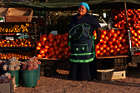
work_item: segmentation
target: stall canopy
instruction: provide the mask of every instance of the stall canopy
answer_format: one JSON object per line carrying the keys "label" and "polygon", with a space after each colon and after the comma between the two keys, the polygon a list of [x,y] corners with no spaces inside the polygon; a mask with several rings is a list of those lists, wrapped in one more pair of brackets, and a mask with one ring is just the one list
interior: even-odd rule
{"label": "stall canopy", "polygon": [[108,8],[112,6],[113,7],[118,7],[118,5],[121,6],[123,6],[123,3],[126,1],[128,6],[129,7],[133,7],[131,8],[135,7],[139,8],[140,6],[140,0],[48,0],[49,1],[45,0],[48,2],[40,2],[42,3],[34,2],[28,2],[30,1],[24,2],[1,2],[1,5],[6,5],[10,7],[11,6],[20,7],[18,6],[22,7],[20,6],[26,7],[24,6],[30,7],[45,8],[51,8],[49,9],[56,8],[70,8],[77,7],[81,1],[82,3],[83,1],[88,3],[91,7],[92,8]]}

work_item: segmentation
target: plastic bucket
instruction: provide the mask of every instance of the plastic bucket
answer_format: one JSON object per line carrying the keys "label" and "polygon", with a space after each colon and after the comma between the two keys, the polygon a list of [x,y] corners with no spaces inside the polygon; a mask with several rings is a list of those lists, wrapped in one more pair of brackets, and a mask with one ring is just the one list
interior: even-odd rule
{"label": "plastic bucket", "polygon": [[37,74],[38,72],[37,76],[37,80],[40,80],[40,68],[41,64],[38,64],[38,67]]}
{"label": "plastic bucket", "polygon": [[21,74],[22,78],[21,76],[22,80],[22,85],[25,87],[35,87],[37,84],[38,75],[37,77],[38,73],[38,70],[37,72],[38,68],[37,70],[25,70],[21,71],[22,73]]}
{"label": "plastic bucket", "polygon": [[14,70],[16,71],[9,71],[9,73],[11,73],[12,78],[15,77],[15,83],[17,88],[19,85],[19,70]]}

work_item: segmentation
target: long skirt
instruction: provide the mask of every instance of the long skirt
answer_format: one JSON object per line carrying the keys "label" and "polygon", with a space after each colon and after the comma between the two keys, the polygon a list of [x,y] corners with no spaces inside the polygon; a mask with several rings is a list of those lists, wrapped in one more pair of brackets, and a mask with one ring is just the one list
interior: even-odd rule
{"label": "long skirt", "polygon": [[83,81],[83,80],[87,81],[91,80],[96,79],[97,71],[96,72],[97,68],[96,61],[92,62],[86,63],[78,63],[70,62],[71,65],[69,77],[71,80]]}
{"label": "long skirt", "polygon": [[75,63],[71,62],[70,75],[70,79],[75,80],[81,81],[84,80],[91,80],[90,66],[90,64],[88,63]]}

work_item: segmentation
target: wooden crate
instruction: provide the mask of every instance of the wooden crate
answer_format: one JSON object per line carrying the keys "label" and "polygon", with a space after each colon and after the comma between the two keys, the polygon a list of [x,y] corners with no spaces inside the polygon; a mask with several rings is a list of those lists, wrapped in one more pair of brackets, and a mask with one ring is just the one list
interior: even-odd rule
{"label": "wooden crate", "polygon": [[32,17],[28,16],[6,16],[6,22],[31,22],[32,21]]}
{"label": "wooden crate", "polygon": [[119,55],[115,56],[108,56],[98,57],[95,58],[99,59],[106,59],[119,58],[128,58],[130,56],[126,55]]}
{"label": "wooden crate", "polygon": [[6,22],[31,22],[32,21],[33,11],[32,9],[28,8],[8,8],[8,10],[6,14]]}
{"label": "wooden crate", "polygon": [[126,78],[126,71],[125,70],[121,71],[114,71],[114,69],[108,69],[104,70],[97,70],[97,79],[100,80],[111,80],[124,79]]}

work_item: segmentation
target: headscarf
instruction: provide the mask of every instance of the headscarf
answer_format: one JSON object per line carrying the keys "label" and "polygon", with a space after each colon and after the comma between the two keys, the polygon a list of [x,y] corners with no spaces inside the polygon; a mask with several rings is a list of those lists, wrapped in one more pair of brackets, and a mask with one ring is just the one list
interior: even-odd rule
{"label": "headscarf", "polygon": [[81,2],[80,5],[81,7],[81,5],[85,7],[89,12],[90,8],[88,4],[89,3],[83,2]]}

